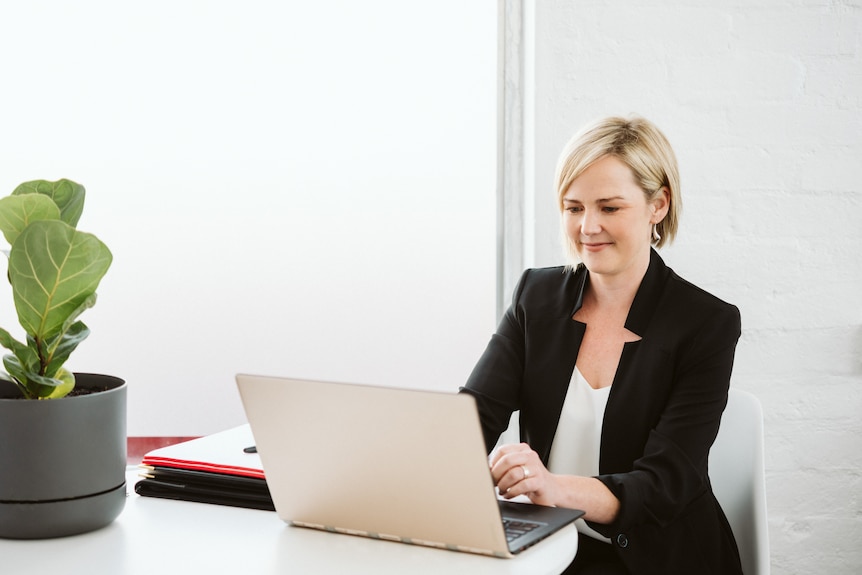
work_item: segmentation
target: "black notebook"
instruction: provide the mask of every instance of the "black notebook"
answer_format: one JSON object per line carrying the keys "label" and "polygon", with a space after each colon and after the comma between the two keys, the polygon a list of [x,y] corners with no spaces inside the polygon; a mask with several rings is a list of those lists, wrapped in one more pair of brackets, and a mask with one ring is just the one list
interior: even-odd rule
{"label": "black notebook", "polygon": [[253,446],[254,441],[248,424],[226,431],[151,451],[144,456],[141,466],[141,480],[136,483],[135,492],[143,496],[269,510],[275,509],[268,489],[260,460],[256,452],[249,452],[248,448]]}

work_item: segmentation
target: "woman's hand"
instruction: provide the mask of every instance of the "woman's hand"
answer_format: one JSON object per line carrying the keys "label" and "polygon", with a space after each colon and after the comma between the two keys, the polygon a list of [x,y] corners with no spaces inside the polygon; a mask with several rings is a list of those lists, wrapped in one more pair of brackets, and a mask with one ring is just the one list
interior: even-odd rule
{"label": "woman's hand", "polygon": [[509,499],[525,494],[533,503],[551,506],[556,504],[554,493],[556,487],[555,476],[543,465],[537,453],[530,448],[526,443],[502,445],[493,453],[490,461],[492,477],[502,497]]}
{"label": "woman's hand", "polygon": [[594,477],[588,477],[553,474],[543,465],[537,453],[524,443],[500,446],[492,455],[490,460],[492,477],[502,496],[508,500],[524,494],[535,504],[583,509],[586,513],[585,519],[599,523],[611,523],[619,513],[620,502],[606,486]]}

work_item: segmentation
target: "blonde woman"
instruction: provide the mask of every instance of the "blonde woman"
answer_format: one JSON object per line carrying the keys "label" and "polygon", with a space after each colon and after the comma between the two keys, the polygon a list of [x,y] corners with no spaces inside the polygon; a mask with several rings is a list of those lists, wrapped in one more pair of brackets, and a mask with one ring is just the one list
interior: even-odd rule
{"label": "blonde woman", "polygon": [[575,135],[562,152],[556,174],[557,197],[569,266],[524,271],[515,292],[512,303],[462,391],[476,398],[488,450],[493,449],[513,412],[519,409],[521,444],[501,446],[491,457],[492,475],[503,497],[526,495],[534,503],[583,509],[587,513],[579,525],[579,552],[568,573],[690,574],[741,573],[738,551],[731,529],[711,489],[706,462],[726,403],[736,344],[741,331],[739,310],[677,276],[654,250],[672,240],[677,232],[681,202],[676,158],[665,136],[646,119],[612,117],[596,122]]}

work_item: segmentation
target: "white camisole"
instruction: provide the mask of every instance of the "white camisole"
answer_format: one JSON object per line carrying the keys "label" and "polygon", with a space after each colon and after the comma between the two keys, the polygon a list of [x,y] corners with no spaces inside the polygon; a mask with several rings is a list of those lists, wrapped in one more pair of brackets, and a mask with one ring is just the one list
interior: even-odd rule
{"label": "white camisole", "polygon": [[[593,389],[575,366],[564,402],[549,459],[549,471],[556,474],[575,475],[590,477],[598,475],[601,435],[604,413],[611,387]],[[575,523],[579,532],[610,544],[610,540],[589,527],[582,518]]]}

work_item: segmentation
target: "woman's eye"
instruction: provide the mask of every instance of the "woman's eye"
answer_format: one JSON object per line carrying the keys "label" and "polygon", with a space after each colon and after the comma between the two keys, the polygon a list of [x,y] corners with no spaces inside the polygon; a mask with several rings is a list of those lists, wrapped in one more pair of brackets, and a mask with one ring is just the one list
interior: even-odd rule
{"label": "woman's eye", "polygon": [[573,214],[581,213],[580,212],[584,209],[578,206],[573,206],[571,207],[566,208],[567,211]]}
{"label": "woman's eye", "polygon": [[605,213],[614,213],[618,211],[620,209],[617,207],[606,206],[602,208]]}

